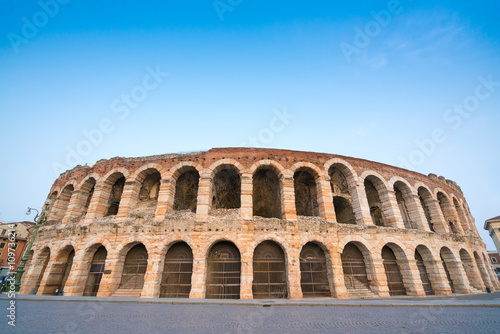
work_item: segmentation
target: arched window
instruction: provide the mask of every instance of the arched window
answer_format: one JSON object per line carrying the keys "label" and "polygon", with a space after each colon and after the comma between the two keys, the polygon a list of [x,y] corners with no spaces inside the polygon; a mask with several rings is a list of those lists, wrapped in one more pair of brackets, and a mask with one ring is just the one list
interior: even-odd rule
{"label": "arched window", "polygon": [[116,178],[116,180],[112,185],[108,202],[108,209],[107,211],[106,216],[114,215],[118,214],[119,206],[125,183],[125,178],[121,173],[117,173],[117,175],[113,175],[112,178]]}
{"label": "arched window", "polygon": [[305,245],[302,249],[300,256],[301,286],[304,297],[331,297],[331,294],[328,277],[326,259],[324,251],[317,244],[310,242]]}
{"label": "arched window", "polygon": [[88,276],[83,295],[86,296],[97,296],[101,280],[104,273],[106,257],[107,257],[107,252],[105,247],[101,245],[96,251],[93,256],[92,261],[90,265],[89,275]]}
{"label": "arched window", "polygon": [[285,259],[284,253],[281,247],[273,241],[264,241],[255,248],[253,259],[253,276],[254,276],[252,288],[254,299],[271,298],[279,299],[280,298],[287,298],[287,281]]}
{"label": "arched window", "polygon": [[174,210],[189,210],[196,213],[199,180],[200,176],[197,170],[193,168],[187,168],[183,170],[177,179],[175,189]]}
{"label": "arched window", "polygon": [[213,179],[212,190],[212,208],[219,209],[236,209],[241,207],[241,178],[239,172],[234,168],[228,167],[221,170],[216,173]]}
{"label": "arched window", "polygon": [[295,201],[296,211],[297,215],[304,216],[319,216],[319,211],[318,196],[316,182],[313,176],[308,171],[304,170],[299,170],[294,173],[294,181]]}
{"label": "arched window", "polygon": [[432,232],[436,232],[435,231],[434,225],[431,218],[430,210],[428,202],[432,199],[432,195],[431,194],[428,190],[421,186],[418,190],[419,200],[425,215],[429,228]]}
{"label": "arched window", "polygon": [[191,282],[193,263],[193,255],[190,247],[184,242],[179,242],[170,247],[165,257],[164,268],[160,288],[160,298],[188,298],[191,290]]}
{"label": "arched window", "polygon": [[458,231],[455,225],[455,219],[454,215],[452,211],[452,207],[448,197],[441,192],[440,191],[437,195],[440,207],[446,222],[448,223],[451,233],[455,233],[454,234],[458,233]]}
{"label": "arched window", "polygon": [[253,215],[268,218],[281,218],[281,183],[277,174],[274,168],[261,167],[253,174]]}
{"label": "arched window", "polygon": [[57,197],[55,208],[54,206],[56,217],[54,218],[58,219],[62,219],[67,211],[68,205],[71,199],[74,189],[73,185],[70,184],[65,187],[58,198]]}
{"label": "arched window", "polygon": [[382,253],[383,263],[385,271],[390,294],[391,296],[402,295],[406,295],[406,289],[404,285],[400,267],[395,255],[392,249],[388,246],[383,246]]}
{"label": "arched window", "polygon": [[145,177],[142,182],[141,187],[139,193],[139,203],[144,202],[150,204],[156,204],[158,198],[161,175],[157,170],[153,169],[149,169],[144,171]]}
{"label": "arched window", "polygon": [[422,257],[419,251],[415,249],[415,258],[419,272],[424,291],[427,295],[433,295],[435,294],[430,280],[428,274],[426,266]]}
{"label": "arched window", "polygon": [[370,286],[367,273],[363,254],[357,246],[353,243],[348,243],[344,248],[341,256],[344,278],[345,285],[348,291],[352,291],[361,289],[365,289],[369,290]]}
{"label": "arched window", "polygon": [[144,277],[147,269],[148,257],[148,252],[143,244],[137,244],[129,250],[126,256],[122,273],[119,289],[136,290],[133,294],[140,294],[142,290],[144,283]]}
{"label": "arched window", "polygon": [[413,223],[410,217],[410,215],[406,201],[400,185],[397,182],[394,186],[394,188],[396,199],[403,221],[405,228],[410,229],[416,228]]}
{"label": "arched window", "polygon": [[385,226],[385,219],[382,208],[382,203],[380,199],[378,191],[372,181],[367,178],[364,182],[365,190],[368,202],[373,223],[377,226]]}
{"label": "arched window", "polygon": [[330,183],[333,197],[333,201],[336,218],[338,223],[349,224],[356,224],[356,221],[353,209],[352,200],[352,196],[349,190],[349,186],[346,178],[343,172],[338,168],[333,166],[329,168]]}
{"label": "arched window", "polygon": [[207,265],[207,272],[206,295],[206,299],[240,299],[240,293],[241,259],[240,253],[236,246],[230,242],[223,241],[212,246],[208,254]]}
{"label": "arched window", "polygon": [[84,204],[82,210],[82,216],[86,215],[87,212],[89,207],[95,190],[96,180],[92,177],[91,177],[83,184],[80,190],[82,194],[84,200]]}

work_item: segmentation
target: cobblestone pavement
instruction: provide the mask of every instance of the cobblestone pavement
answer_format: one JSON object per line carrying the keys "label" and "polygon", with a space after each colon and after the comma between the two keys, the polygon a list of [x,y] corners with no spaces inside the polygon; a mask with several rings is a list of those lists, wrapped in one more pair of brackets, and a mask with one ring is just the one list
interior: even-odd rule
{"label": "cobblestone pavement", "polygon": [[187,305],[119,303],[40,301],[17,300],[16,305],[16,327],[9,326],[6,314],[9,300],[1,299],[0,306],[4,314],[0,323],[0,333],[170,333],[281,333],[399,333],[500,333],[500,307],[416,307],[394,306],[379,307],[367,306],[363,307],[345,306],[279,306]]}

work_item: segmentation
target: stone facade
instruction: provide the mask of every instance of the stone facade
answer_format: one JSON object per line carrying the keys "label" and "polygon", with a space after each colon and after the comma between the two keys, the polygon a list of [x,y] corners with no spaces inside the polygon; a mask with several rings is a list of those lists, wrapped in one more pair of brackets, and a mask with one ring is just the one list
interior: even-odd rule
{"label": "stone facade", "polygon": [[248,148],[221,148],[203,152],[134,158],[115,158],[99,161],[93,166],[79,166],[62,174],[53,184],[48,197],[54,200],[49,219],[40,229],[22,282],[21,293],[53,294],[61,290],[67,295],[215,298],[284,298],[325,297],[342,298],[387,296],[402,294],[416,296],[473,293],[500,288],[493,274],[486,252],[463,194],[456,183],[432,174],[427,176],[395,167],[360,159],[320,153]]}

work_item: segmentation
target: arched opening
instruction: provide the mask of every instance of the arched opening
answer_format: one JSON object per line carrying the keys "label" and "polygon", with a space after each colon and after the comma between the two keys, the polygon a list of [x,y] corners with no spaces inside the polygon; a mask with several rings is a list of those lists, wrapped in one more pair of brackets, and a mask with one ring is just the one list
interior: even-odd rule
{"label": "arched opening", "polygon": [[[449,284],[451,289],[452,293],[456,293],[455,283],[455,279],[457,284],[457,286],[459,282],[456,276],[457,266],[455,258],[452,253],[448,248],[444,247],[443,247],[440,252],[440,256],[443,267]],[[453,278],[452,275],[452,270],[453,272]]]}
{"label": "arched opening", "polygon": [[191,248],[184,242],[178,242],[169,248],[166,254],[162,278],[160,288],[160,298],[188,298],[191,290],[191,283],[193,263],[193,256]]}
{"label": "arched opening", "polygon": [[382,207],[382,203],[379,196],[379,193],[373,182],[370,179],[366,178],[364,182],[365,190],[370,210],[371,217],[373,222],[376,226],[385,226],[385,218],[383,214]]}
{"label": "arched opening", "polygon": [[330,183],[333,197],[333,201],[336,218],[338,223],[349,224],[356,224],[356,221],[353,209],[352,198],[347,180],[343,172],[339,169],[334,166],[329,168]]}
{"label": "arched opening", "polygon": [[284,252],[280,246],[274,242],[270,241],[264,241],[255,248],[253,259],[253,281],[252,290],[254,299],[262,299],[266,298],[279,299],[287,298],[288,294],[286,269]]}
{"label": "arched opening", "polygon": [[370,285],[367,273],[366,268],[364,257],[361,251],[355,244],[351,242],[345,246],[341,256],[344,278],[345,285],[348,291],[352,291],[362,289],[366,289],[370,290]]}
{"label": "arched opening", "polygon": [[308,242],[302,249],[300,256],[301,284],[302,292],[304,297],[331,297],[330,285],[329,284],[326,259],[324,251],[316,243]]}
{"label": "arched opening", "polygon": [[55,209],[56,219],[62,219],[67,211],[68,205],[71,199],[74,189],[73,185],[70,184],[65,187],[57,200]]}
{"label": "arched opening", "polygon": [[155,169],[148,169],[142,173],[146,176],[142,182],[141,187],[139,193],[139,205],[156,205],[158,197],[161,177],[161,174]]}
{"label": "arched opening", "polygon": [[253,174],[253,215],[265,218],[281,218],[281,183],[277,173],[274,168],[266,167],[261,167]]}
{"label": "arched opening", "polygon": [[82,216],[86,215],[87,212],[89,207],[95,190],[96,180],[92,177],[91,177],[83,184],[80,190],[82,194],[82,196],[84,200],[84,204],[82,210]]}
{"label": "arched opening", "polygon": [[476,272],[474,262],[472,258],[468,252],[464,249],[461,249],[459,253],[462,265],[467,277],[470,286],[476,288],[480,290],[482,290],[481,282],[479,281],[477,275],[476,277]]}
{"label": "arched opening", "polygon": [[239,172],[234,168],[228,167],[221,170],[216,173],[213,179],[212,190],[212,208],[219,209],[236,209],[241,207],[241,178]]}
{"label": "arched opening", "polygon": [[56,261],[53,265],[45,286],[43,290],[43,295],[51,295],[60,293],[64,292],[64,289],[68,278],[72,268],[73,260],[75,252],[72,246],[66,246],[60,253]]}
{"label": "arched opening", "polygon": [[485,286],[487,287],[491,285],[489,283],[490,281],[487,271],[485,269],[485,264],[480,257],[477,252],[474,252],[474,259],[478,268],[480,272],[481,277]]}
{"label": "arched opening", "polygon": [[459,203],[456,198],[453,198],[453,203],[461,225],[463,231],[467,231],[470,229],[468,225],[467,218],[465,217],[465,213]]}
{"label": "arched opening", "polygon": [[435,232],[434,224],[433,223],[431,217],[428,201],[432,199],[431,193],[426,189],[423,187],[419,187],[418,192],[419,200],[425,215],[429,228],[432,232]]}
{"label": "arched opening", "polygon": [[295,198],[296,214],[299,216],[319,216],[319,211],[318,196],[316,182],[313,176],[308,171],[304,170],[299,170],[294,173],[294,186]]}
{"label": "arched opening", "polygon": [[407,203],[403,191],[407,189],[406,188],[404,184],[401,182],[396,182],[393,188],[395,193],[396,199],[400,213],[402,217],[405,228],[409,229],[413,229],[417,227],[415,225],[412,221],[410,217],[410,212],[409,212]]}
{"label": "arched opening", "polygon": [[185,168],[176,181],[174,203],[174,210],[189,210],[196,213],[199,180],[200,176],[197,170],[193,168]]}
{"label": "arched opening", "polygon": [[[37,267],[41,268],[36,279],[35,287],[33,289],[30,293],[31,294],[36,294],[39,288],[47,266],[50,258],[50,249],[46,246],[41,252],[38,258],[38,263]],[[35,270],[37,269],[36,267]]]}
{"label": "arched opening", "polygon": [[137,244],[129,250],[125,258],[120,284],[118,290],[132,290],[129,295],[139,296],[142,291],[144,284],[144,277],[147,269],[148,259],[148,253],[146,247],[142,244]]}
{"label": "arched opening", "polygon": [[107,257],[107,252],[105,247],[101,245],[96,251],[93,256],[92,261],[90,265],[89,274],[86,282],[84,291],[82,296],[97,296],[101,280],[104,273],[106,257]]}
{"label": "arched opening", "polygon": [[[106,216],[115,215],[118,213],[119,207],[120,202],[124,187],[125,183],[125,177],[120,173],[115,173],[109,178],[108,182],[113,182],[112,184],[108,201],[108,207],[107,211]],[[113,179],[115,180],[114,183]]]}
{"label": "arched opening", "polygon": [[415,251],[415,258],[423,288],[426,295],[434,295],[435,293],[432,287],[431,281],[430,281],[426,266],[423,258],[417,248]]}
{"label": "arched opening", "polygon": [[240,299],[241,258],[239,250],[232,242],[222,241],[212,246],[208,254],[207,265],[206,298],[209,299]]}
{"label": "arched opening", "polygon": [[440,191],[437,195],[438,201],[442,212],[446,222],[448,223],[450,230],[450,232],[455,234],[458,233],[458,232],[454,223],[455,219],[455,218],[452,211],[451,210],[451,205],[449,200],[448,197],[441,192]]}
{"label": "arched opening", "polygon": [[386,245],[382,250],[382,255],[383,263],[386,275],[389,292],[391,296],[406,295],[406,289],[404,285],[400,267],[393,251],[390,247]]}

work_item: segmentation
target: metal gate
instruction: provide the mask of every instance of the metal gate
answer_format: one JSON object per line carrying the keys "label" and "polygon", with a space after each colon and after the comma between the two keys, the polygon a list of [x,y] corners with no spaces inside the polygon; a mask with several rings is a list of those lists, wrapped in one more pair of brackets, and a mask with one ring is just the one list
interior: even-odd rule
{"label": "metal gate", "polygon": [[278,299],[283,298],[287,298],[286,270],[284,253],[280,246],[273,242],[269,241],[266,241],[257,246],[254,253],[253,262],[253,281],[252,290],[254,299],[270,298],[274,298]]}
{"label": "metal gate", "polygon": [[240,254],[235,245],[229,242],[220,242],[212,247],[208,255],[207,268],[206,299],[240,299],[240,287],[241,261]]}
{"label": "metal gate", "polygon": [[406,290],[404,286],[403,281],[401,274],[400,269],[395,256],[393,252],[389,247],[385,246],[382,251],[383,262],[386,274],[389,291],[391,296],[402,295],[406,295]]}
{"label": "metal gate", "polygon": [[433,295],[435,294],[432,288],[432,287],[423,259],[418,251],[415,251],[415,257],[417,264],[424,291],[427,295]]}
{"label": "metal gate", "polygon": [[326,266],[326,259],[323,250],[317,245],[313,243],[308,243],[303,248],[300,255],[301,286],[304,297],[331,297],[331,295]]}
{"label": "metal gate", "polygon": [[142,289],[144,284],[144,276],[146,272],[147,268],[147,264],[148,256],[147,251],[144,245],[140,244],[133,247],[128,253],[126,257],[123,270],[120,284],[119,289]]}
{"label": "metal gate", "polygon": [[446,263],[442,255],[440,255],[442,263],[444,269],[450,286],[452,293],[455,293],[456,291],[452,280]]}
{"label": "metal gate", "polygon": [[75,254],[74,250],[71,250],[67,257],[65,262],[61,263],[57,263],[53,265],[50,274],[49,278],[45,286],[43,294],[48,295],[58,294],[59,292],[63,291],[71,270],[74,256]]}
{"label": "metal gate", "polygon": [[351,290],[362,289],[369,289],[369,283],[365,264],[363,255],[356,245],[349,243],[351,244],[346,245],[343,252],[341,256],[344,275],[344,279],[346,288]]}
{"label": "metal gate", "polygon": [[160,290],[160,298],[188,298],[191,290],[191,282],[193,263],[193,257],[191,249],[186,243],[181,242],[171,246],[166,255]]}
{"label": "metal gate", "polygon": [[107,256],[107,252],[104,246],[101,246],[94,254],[92,262],[90,266],[89,275],[86,283],[85,288],[83,295],[86,296],[97,296],[97,294],[102,276],[104,272],[105,266],[105,261]]}

